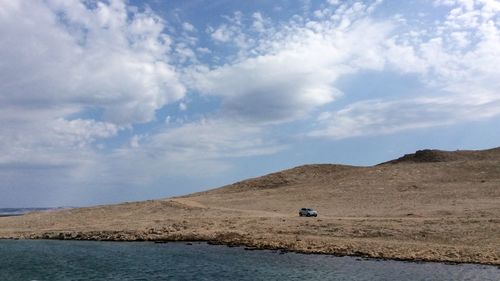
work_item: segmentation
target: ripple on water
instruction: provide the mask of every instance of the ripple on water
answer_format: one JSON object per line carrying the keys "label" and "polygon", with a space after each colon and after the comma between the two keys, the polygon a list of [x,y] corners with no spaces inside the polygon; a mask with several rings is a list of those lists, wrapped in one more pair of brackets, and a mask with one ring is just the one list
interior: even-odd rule
{"label": "ripple on water", "polygon": [[309,255],[290,253],[282,254],[272,251],[246,251],[241,248],[232,248],[196,243],[189,245],[182,243],[157,244],[142,242],[110,242],[23,240],[0,240],[0,280],[10,281],[25,280],[39,281],[78,280],[293,280],[445,280],[500,280],[500,271],[499,267],[467,264],[454,265],[439,263],[416,263],[395,261],[369,260],[350,257],[338,257],[323,255]]}

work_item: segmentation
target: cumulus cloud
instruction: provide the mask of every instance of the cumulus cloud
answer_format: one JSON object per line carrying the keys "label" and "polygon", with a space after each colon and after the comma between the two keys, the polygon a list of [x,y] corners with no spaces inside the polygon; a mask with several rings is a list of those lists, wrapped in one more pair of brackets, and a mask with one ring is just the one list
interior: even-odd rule
{"label": "cumulus cloud", "polygon": [[115,136],[120,129],[115,124],[91,120],[77,119],[69,121],[62,119],[55,119],[50,121],[38,122],[29,122],[1,121],[2,130],[0,136],[0,151],[2,151],[0,158],[0,162],[5,168],[10,163],[28,163],[33,162],[50,165],[54,163],[58,165],[65,165],[65,163],[76,164],[80,156],[85,153],[93,154],[89,146],[97,140],[109,138]]}
{"label": "cumulus cloud", "polygon": [[51,138],[52,141],[57,140],[55,141],[62,140],[57,144],[68,146],[76,145],[80,147],[83,147],[93,142],[97,139],[104,138],[108,138],[114,136],[118,133],[119,128],[112,123],[100,122],[93,120],[89,120],[77,119],[69,121],[62,119],[58,119],[48,126],[53,130],[55,137],[57,138]]}
{"label": "cumulus cloud", "polygon": [[78,1],[54,1],[36,1],[28,3],[24,1],[8,1],[0,6],[0,33],[3,39],[0,43],[1,62],[0,67],[0,82],[3,86],[0,102],[4,107],[8,106],[27,107],[72,106],[78,111],[85,107],[98,107],[103,110],[103,118],[107,121],[122,124],[149,121],[153,119],[155,110],[168,103],[182,98],[185,92],[184,87],[178,80],[178,75],[168,63],[166,54],[169,50],[170,38],[163,33],[163,20],[147,12],[132,12],[122,1],[112,1],[108,4],[96,1],[95,6]]}
{"label": "cumulus cloud", "polygon": [[[331,102],[341,95],[340,91],[334,87],[334,82],[342,75],[368,69],[381,69],[385,63],[379,52],[381,47],[391,30],[391,24],[387,22],[375,22],[366,17],[373,6],[357,3],[351,6],[346,4],[335,11],[324,11],[332,20],[318,21],[303,19],[294,19],[279,28],[265,29],[265,18],[259,13],[252,14],[252,26],[245,27],[241,25],[243,16],[239,13],[236,21],[234,17],[229,18],[235,25],[222,24],[212,32],[212,38],[219,42],[226,42],[239,47],[237,57],[223,65],[210,68],[198,68],[193,80],[196,89],[204,94],[223,97],[222,108],[223,114],[242,119],[265,124],[273,124],[296,120],[305,117],[319,107]],[[253,30],[257,30],[258,36],[251,37]],[[245,39],[252,37],[254,41]]]}
{"label": "cumulus cloud", "polygon": [[500,85],[500,71],[497,67],[500,63],[500,26],[498,19],[500,7],[496,2],[480,1],[436,1],[436,5],[454,5],[445,20],[432,27],[432,32],[419,25],[409,32],[396,34],[387,41],[381,53],[385,58],[389,69],[395,69],[400,72],[417,74],[422,82],[435,96],[424,94],[418,97],[386,100],[371,100],[353,103],[340,110],[332,112],[324,112],[318,119],[320,128],[316,128],[308,135],[325,137],[338,138],[391,133],[412,129],[446,125],[492,117],[500,115],[500,96],[498,92]]}
{"label": "cumulus cloud", "polygon": [[[104,2],[98,1],[56,0],[28,1],[2,1],[0,8],[0,82],[0,171],[2,187],[43,186],[67,186],[71,183],[98,182],[99,175],[88,172],[97,163],[104,163],[105,154],[99,151],[107,146],[101,142],[116,137],[122,131],[132,129],[131,125],[154,120],[157,110],[184,97],[186,91],[170,61],[171,53],[171,39],[165,32],[165,21],[148,10],[141,11],[118,0]],[[24,180],[29,173],[30,183]]]}

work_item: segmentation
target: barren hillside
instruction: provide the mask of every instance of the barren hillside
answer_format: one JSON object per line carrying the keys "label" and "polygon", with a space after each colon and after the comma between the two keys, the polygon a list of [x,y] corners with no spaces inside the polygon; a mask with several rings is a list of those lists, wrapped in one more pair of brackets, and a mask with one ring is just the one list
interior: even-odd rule
{"label": "barren hillside", "polygon": [[[284,249],[308,252],[359,255],[397,259],[469,262],[500,264],[500,148],[481,151],[455,151],[423,150],[372,167],[360,167],[324,164],[302,166],[256,178],[246,180],[216,189],[174,198],[68,210],[50,213],[35,213],[17,217],[0,218],[0,237],[115,240],[203,240],[262,248]],[[313,207],[319,211],[319,218],[299,218],[297,212],[300,207]]]}

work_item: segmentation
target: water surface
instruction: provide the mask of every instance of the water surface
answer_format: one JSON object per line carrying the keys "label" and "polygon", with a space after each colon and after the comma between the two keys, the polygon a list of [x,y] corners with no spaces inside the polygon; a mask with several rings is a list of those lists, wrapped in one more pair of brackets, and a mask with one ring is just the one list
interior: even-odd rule
{"label": "water surface", "polygon": [[456,265],[437,263],[415,263],[394,261],[368,260],[351,257],[338,257],[323,255],[309,255],[271,251],[246,251],[242,248],[233,248],[196,243],[189,245],[185,243],[175,243],[159,244],[144,242],[94,242],[88,241],[0,240],[0,281],[33,280],[45,281],[72,280],[427,280],[496,280],[500,280],[500,271],[499,267],[466,264]]}
{"label": "water surface", "polygon": [[51,208],[47,207],[45,208],[0,208],[0,217],[5,216],[17,216],[25,214],[31,212],[41,212],[39,211],[45,212],[58,210],[67,209],[67,207],[63,207]]}

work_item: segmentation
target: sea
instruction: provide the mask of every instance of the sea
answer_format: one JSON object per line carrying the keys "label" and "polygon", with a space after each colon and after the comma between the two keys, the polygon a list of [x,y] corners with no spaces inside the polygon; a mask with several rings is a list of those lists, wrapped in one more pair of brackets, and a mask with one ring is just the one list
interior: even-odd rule
{"label": "sea", "polygon": [[181,242],[160,244],[151,242],[112,242],[37,240],[0,240],[0,281],[117,280],[296,280],[420,280],[424,281],[437,280],[441,281],[472,280],[500,280],[500,267],[470,264],[457,264],[410,262],[369,259],[353,257],[337,257],[329,255],[310,255],[287,252],[266,250],[252,250],[241,247],[232,247],[212,245],[200,242]]}
{"label": "sea", "polygon": [[46,212],[64,209],[70,208],[68,207],[58,207],[56,208],[0,208],[0,217],[5,216],[16,216],[25,214],[31,212]]}

